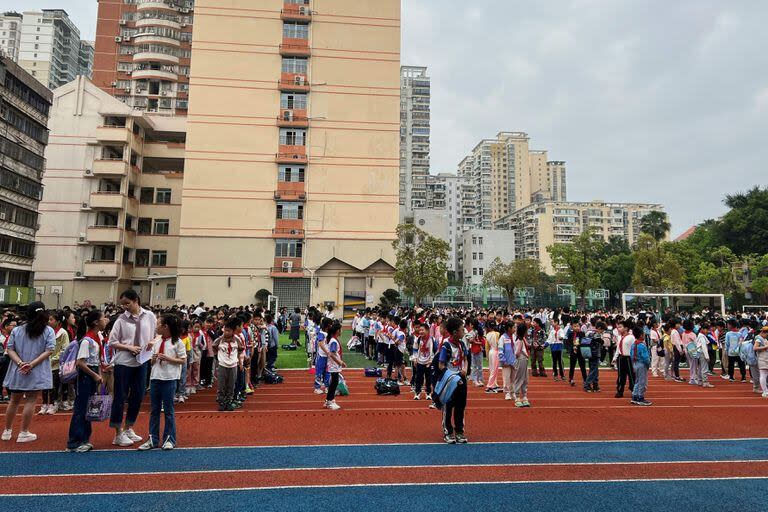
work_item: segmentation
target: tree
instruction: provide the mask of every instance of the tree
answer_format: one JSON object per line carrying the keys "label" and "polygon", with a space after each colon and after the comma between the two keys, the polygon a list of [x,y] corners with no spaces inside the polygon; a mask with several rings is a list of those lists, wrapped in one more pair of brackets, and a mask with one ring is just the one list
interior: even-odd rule
{"label": "tree", "polygon": [[386,311],[390,310],[394,306],[400,305],[401,299],[400,293],[397,290],[389,288],[385,290],[380,298],[380,305],[382,309]]}
{"label": "tree", "polygon": [[450,247],[448,243],[440,239],[433,237],[412,224],[402,224],[397,227],[397,238],[393,243],[393,247],[396,251],[397,262],[394,277],[395,282],[405,293],[413,298],[416,305],[420,304],[423,298],[437,295],[444,291],[447,285],[447,264]]}
{"label": "tree", "polygon": [[581,308],[586,309],[586,296],[589,289],[596,288],[600,283],[601,254],[603,254],[605,242],[597,237],[593,228],[588,228],[580,235],[573,239],[571,243],[557,243],[547,247],[554,267],[558,270],[558,274],[574,286],[574,290],[581,298]]}
{"label": "tree", "polygon": [[727,195],[724,202],[731,210],[725,214],[717,225],[716,231],[720,242],[730,248],[735,254],[740,256],[753,253],[757,250],[765,250],[768,246],[768,187],[763,188],[756,186],[747,192]]}
{"label": "tree", "polygon": [[611,301],[613,304],[613,298],[615,294],[624,292],[631,287],[635,266],[634,256],[631,254],[616,254],[607,258],[604,262],[600,271],[601,286],[609,291],[611,295]]}
{"label": "tree", "polygon": [[256,304],[264,306],[267,306],[268,299],[271,294],[270,290],[262,289],[258,290],[255,295]]}
{"label": "tree", "polygon": [[641,232],[650,235],[657,243],[662,241],[670,230],[671,227],[664,212],[658,211],[651,211],[640,219],[640,228]]}
{"label": "tree", "polygon": [[642,234],[639,238],[634,252],[635,262],[635,267],[632,284],[636,291],[653,292],[660,292],[664,291],[677,292],[685,290],[685,273],[682,267],[675,258],[667,249],[666,244],[659,244],[650,234]]}
{"label": "tree", "polygon": [[505,264],[497,257],[493,261],[483,277],[483,284],[487,286],[495,286],[503,290],[507,298],[508,305],[512,306],[514,299],[514,289],[529,286],[536,286],[539,282],[541,274],[541,268],[538,260],[532,259],[525,259],[515,260]]}

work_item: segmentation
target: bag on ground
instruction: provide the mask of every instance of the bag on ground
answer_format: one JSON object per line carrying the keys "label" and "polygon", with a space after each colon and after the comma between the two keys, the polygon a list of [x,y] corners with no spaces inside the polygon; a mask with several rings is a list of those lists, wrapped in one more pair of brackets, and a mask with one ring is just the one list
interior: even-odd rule
{"label": "bag on ground", "polygon": [[338,385],[336,394],[339,395],[343,396],[347,396],[349,395],[349,391],[348,387],[344,378],[340,375],[340,379]]}
{"label": "bag on ground", "polygon": [[376,380],[375,387],[377,394],[382,395],[400,395],[400,389],[397,380],[380,378]]}
{"label": "bag on ground", "polygon": [[366,377],[380,377],[382,376],[382,372],[381,368],[365,368],[364,373]]}
{"label": "bag on ground", "polygon": [[296,345],[288,344],[284,344],[280,346],[282,347],[281,348],[286,351],[293,351],[297,350],[298,347]]}
{"label": "bag on ground", "polygon": [[112,404],[113,400],[112,396],[106,393],[106,388],[102,385],[99,394],[95,394],[90,397],[86,413],[86,420],[92,422],[101,422],[106,420],[110,417]]}
{"label": "bag on ground", "polygon": [[283,383],[283,377],[274,371],[273,370],[265,369],[263,374],[264,382],[267,384],[279,384]]}

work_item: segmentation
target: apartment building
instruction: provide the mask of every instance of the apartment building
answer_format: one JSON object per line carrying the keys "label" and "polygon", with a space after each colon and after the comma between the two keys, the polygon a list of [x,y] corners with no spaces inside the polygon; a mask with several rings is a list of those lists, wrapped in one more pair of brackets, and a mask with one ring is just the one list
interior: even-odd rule
{"label": "apartment building", "polygon": [[176,281],[184,160],[186,118],[165,116],[137,111],[117,100],[82,76],[72,82],[55,90],[50,120],[51,142],[47,150],[48,165],[45,172],[37,255],[34,265],[36,286],[40,297],[49,305],[65,305],[89,301],[94,304],[114,302],[122,290],[132,287],[138,290],[146,303],[168,305],[176,303]]}
{"label": "apartment building", "polygon": [[[391,245],[399,218],[400,6],[399,0],[322,0],[263,0],[256,11],[249,0],[231,0],[195,7],[195,34],[179,249],[178,296],[181,302],[250,303],[259,289],[267,289],[279,297],[281,307],[329,302],[345,310],[376,302],[384,289],[393,287],[394,251]],[[229,52],[238,58],[221,58]]]}
{"label": "apartment building", "polygon": [[581,234],[588,227],[594,228],[596,233],[607,241],[612,236],[622,237],[631,245],[635,243],[640,233],[640,219],[652,211],[663,211],[663,206],[659,204],[613,203],[600,201],[578,202],[544,201],[528,205],[494,222],[495,229],[513,231],[515,238],[515,259],[538,259],[546,273],[555,273],[546,248],[556,243],[568,243]]}
{"label": "apartment building", "polygon": [[426,206],[412,210],[412,223],[432,236],[447,241],[450,245],[450,251],[448,265],[449,272],[454,274],[457,270],[456,264],[457,234],[459,229],[460,185],[460,178],[456,174],[442,173],[427,176],[426,199]]}
{"label": "apartment building", "polygon": [[38,213],[42,191],[41,182],[45,165],[44,153],[49,136],[47,124],[52,95],[48,89],[6,56],[0,55],[0,304],[25,304],[35,296],[29,291],[33,281],[33,260],[35,256],[35,235],[38,229]]}
{"label": "apartment building", "polygon": [[429,188],[430,117],[431,81],[426,67],[402,66],[400,81],[400,192],[401,220],[410,217],[410,213],[413,209],[434,207],[429,205]]}
{"label": "apartment building", "polygon": [[10,11],[8,12],[0,13],[0,53],[10,58],[14,62],[18,61],[21,40],[22,20],[22,14]]}
{"label": "apartment building", "polygon": [[[186,115],[188,108],[189,78],[191,51],[192,29],[194,17],[194,0],[117,0],[109,2],[99,2],[96,35],[93,80],[96,85],[133,108],[152,113]],[[234,59],[249,51],[247,45],[240,48],[221,48],[218,56]],[[245,19],[255,16],[253,9],[246,9]]]}
{"label": "apartment building", "polygon": [[461,277],[464,282],[474,285],[481,285],[485,274],[490,267],[494,260],[498,258],[505,264],[515,259],[515,244],[514,231],[470,229],[461,233],[461,256],[462,268]]}
{"label": "apartment building", "polygon": [[62,9],[45,9],[38,11],[24,11],[23,16],[18,64],[51,90],[73,81],[78,74],[90,77],[92,63],[88,59],[88,53],[83,48],[79,30],[70,19],[66,11]]}

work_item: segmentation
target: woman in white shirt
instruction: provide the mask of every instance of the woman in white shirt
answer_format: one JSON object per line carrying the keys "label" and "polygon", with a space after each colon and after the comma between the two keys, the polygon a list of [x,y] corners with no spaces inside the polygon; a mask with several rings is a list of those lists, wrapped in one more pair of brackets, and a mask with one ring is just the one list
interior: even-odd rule
{"label": "woman in white shirt", "polygon": [[152,367],[150,377],[150,391],[151,409],[149,425],[149,439],[138,448],[143,451],[161,447],[159,432],[161,406],[164,413],[165,421],[162,450],[172,450],[176,445],[176,431],[174,411],[174,398],[177,382],[181,375],[182,366],[186,361],[186,349],[184,344],[179,338],[181,331],[181,322],[177,316],[169,314],[162,317],[156,326],[157,334],[161,337],[160,341],[153,344]]}

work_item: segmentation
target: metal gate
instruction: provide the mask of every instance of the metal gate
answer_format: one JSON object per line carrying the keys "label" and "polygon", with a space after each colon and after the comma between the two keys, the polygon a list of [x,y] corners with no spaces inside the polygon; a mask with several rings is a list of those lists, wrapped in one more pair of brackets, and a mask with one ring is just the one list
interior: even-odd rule
{"label": "metal gate", "polygon": [[274,287],[273,294],[279,298],[279,306],[291,309],[298,307],[303,308],[309,305],[310,299],[310,292],[311,280],[308,278],[274,278]]}

